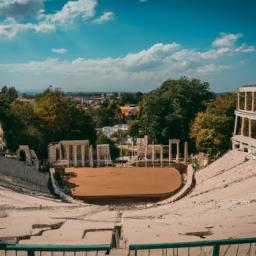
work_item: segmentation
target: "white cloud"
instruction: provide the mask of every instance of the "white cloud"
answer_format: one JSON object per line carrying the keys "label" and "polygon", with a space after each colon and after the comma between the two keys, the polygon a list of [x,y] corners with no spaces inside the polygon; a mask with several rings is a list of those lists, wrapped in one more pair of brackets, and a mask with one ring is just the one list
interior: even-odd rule
{"label": "white cloud", "polygon": [[10,40],[16,37],[16,36],[19,32],[28,31],[32,31],[46,33],[54,30],[55,28],[55,26],[51,24],[44,23],[40,23],[36,24],[30,23],[23,24],[21,23],[17,23],[15,19],[13,18],[8,18],[1,24],[0,25],[0,37],[5,38]]}
{"label": "white cloud", "polygon": [[[242,55],[247,53],[252,47],[244,44],[234,47],[224,47],[216,49],[214,48],[203,52],[195,49],[185,48],[175,42],[167,44],[159,43],[155,44],[148,48],[137,52],[129,53],[124,56],[113,58],[109,57],[100,59],[87,59],[80,57],[70,61],[66,60],[52,59],[47,59],[43,61],[31,61],[26,63],[12,64],[0,64],[0,83],[4,84],[27,85],[32,87],[34,83],[44,86],[51,84],[67,89],[71,84],[78,90],[109,90],[137,90],[147,90],[151,89],[166,79],[178,77],[182,75],[193,76],[205,78],[211,74],[219,74],[232,67],[228,65],[223,63],[222,58],[225,57],[225,63],[227,62],[229,56],[236,54]],[[58,53],[64,53],[65,49],[55,49],[54,51]]]}
{"label": "white cloud", "polygon": [[244,53],[252,52],[256,51],[256,47],[254,46],[248,45],[244,43],[242,43],[239,47],[235,49],[235,52],[239,52]]}
{"label": "white cloud", "polygon": [[127,54],[123,59],[123,64],[125,68],[136,71],[140,71],[141,69],[150,68],[159,68],[163,64],[165,59],[169,57],[172,52],[178,48],[179,48],[179,44],[175,42],[174,42],[170,44],[166,44],[158,43],[149,48],[150,49],[139,51],[141,52]]}
{"label": "white cloud", "polygon": [[212,49],[211,50],[201,53],[202,58],[205,59],[216,59],[225,55],[226,54],[231,52],[232,50],[230,48],[224,47],[226,48]]}
{"label": "white cloud", "polygon": [[95,14],[95,9],[97,5],[97,1],[95,0],[79,0],[75,1],[69,1],[65,4],[61,10],[53,14],[41,14],[40,19],[44,19],[43,20],[53,24],[61,24],[72,23],[75,19],[80,18],[84,20],[85,20],[94,16]]}
{"label": "white cloud", "polygon": [[232,68],[228,65],[219,65],[213,64],[209,64],[207,65],[198,67],[196,70],[196,72],[200,74],[200,73],[203,74],[215,73],[223,71],[225,69],[227,69]]}
{"label": "white cloud", "polygon": [[230,47],[234,45],[237,40],[243,36],[243,35],[239,33],[235,34],[229,33],[230,34],[226,33],[221,33],[219,37],[214,40],[212,44],[215,47]]}
{"label": "white cloud", "polygon": [[43,8],[44,4],[44,0],[0,0],[0,16],[7,17],[21,17],[25,15],[34,15],[36,14]]}
{"label": "white cloud", "polygon": [[[14,17],[7,17],[0,25],[0,37],[8,39],[12,39],[16,37],[18,33],[25,31],[32,31],[44,33],[49,32],[55,30],[57,26],[63,26],[72,23],[77,19],[87,20],[95,16],[95,9],[97,5],[97,0],[78,0],[74,1],[68,1],[62,8],[62,9],[53,14],[45,14],[43,9],[39,9],[39,4],[37,10],[39,14],[38,14],[36,23],[18,23]],[[0,15],[2,10],[3,11],[8,7],[10,12],[15,3],[15,6],[20,5],[25,6],[27,11],[31,7],[33,2],[43,3],[44,0],[5,0],[6,2],[1,3],[2,0],[0,0]]]}
{"label": "white cloud", "polygon": [[97,24],[101,24],[114,19],[114,13],[112,12],[104,12],[101,16],[93,21],[93,23]]}
{"label": "white cloud", "polygon": [[53,48],[50,50],[54,53],[61,54],[65,54],[67,51],[67,49],[63,48]]}

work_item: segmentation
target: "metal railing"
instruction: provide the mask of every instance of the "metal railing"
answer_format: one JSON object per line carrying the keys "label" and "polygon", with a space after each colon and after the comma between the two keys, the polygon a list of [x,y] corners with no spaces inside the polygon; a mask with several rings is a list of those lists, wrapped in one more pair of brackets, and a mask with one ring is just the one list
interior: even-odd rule
{"label": "metal railing", "polygon": [[[195,242],[168,243],[150,244],[133,244],[129,245],[129,256],[170,256],[203,256],[207,255],[212,256],[242,256],[240,255],[249,256],[256,256],[256,237],[254,238],[246,238],[222,240],[199,241]],[[88,256],[93,254],[98,256],[103,255],[111,255],[111,245],[71,245],[33,245],[11,244],[0,244],[0,256],[17,256],[21,255],[30,256],[45,256],[43,255],[55,256],[55,252],[59,256]],[[205,252],[202,248],[208,249]],[[198,249],[198,251],[193,251],[193,249]],[[50,254],[43,254],[48,253]]]}
{"label": "metal railing", "polygon": [[[225,256],[229,255],[236,256],[241,255],[252,256],[256,256],[256,237],[252,238],[242,238],[238,239],[218,240],[202,241],[192,242],[170,243],[148,244],[133,244],[129,245],[129,256],[138,256],[142,255],[144,256],[148,255],[153,256],[153,255],[164,256],[168,255],[177,256],[182,255],[192,256],[197,255]],[[208,252],[203,252],[202,248],[208,247]],[[195,248],[199,248],[199,252],[191,251]],[[249,245],[242,248],[241,245]]]}
{"label": "metal railing", "polygon": [[[111,249],[111,245],[107,245],[103,244],[104,245],[70,245],[37,245],[7,244],[0,244],[0,255],[4,255],[4,256],[8,255],[12,255],[11,252],[14,252],[13,256],[17,256],[19,252],[23,252],[27,253],[27,256],[33,256],[37,255],[41,256],[43,251],[44,252],[49,252],[51,256],[53,256],[54,252],[58,252],[58,256],[65,256],[68,252],[68,255],[76,256],[79,251],[84,256],[86,256],[88,252],[95,252],[95,255],[108,255]],[[2,254],[1,253],[2,250]]]}

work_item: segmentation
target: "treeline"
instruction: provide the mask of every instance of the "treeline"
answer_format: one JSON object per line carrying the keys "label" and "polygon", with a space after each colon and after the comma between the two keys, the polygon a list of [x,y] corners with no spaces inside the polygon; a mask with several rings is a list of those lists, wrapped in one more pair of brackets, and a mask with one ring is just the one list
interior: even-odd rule
{"label": "treeline", "polygon": [[[194,79],[183,78],[165,81],[159,88],[148,93],[123,93],[120,98],[117,94],[103,102],[95,108],[84,110],[78,107],[77,102],[65,96],[63,92],[57,89],[49,88],[37,97],[35,106],[17,101],[17,91],[13,88],[3,87],[0,93],[0,121],[4,129],[6,141],[9,149],[15,151],[20,144],[27,144],[36,151],[41,159],[47,158],[47,145],[52,142],[68,139],[89,139],[92,144],[110,142],[101,132],[98,136],[98,141],[95,129],[97,127],[110,126],[118,123],[129,122],[129,135],[135,139],[148,134],[150,143],[168,143],[168,138],[178,138],[189,143],[190,151],[202,151],[214,155],[222,154],[230,148],[230,137],[232,136],[236,98],[234,94],[228,94],[217,96],[209,90],[209,83]],[[119,107],[125,104],[135,104],[139,106],[139,110],[134,116],[127,118],[122,115]],[[118,151],[110,141],[113,154],[118,157]]]}
{"label": "treeline", "polygon": [[47,159],[47,147],[49,143],[56,142],[61,140],[90,139],[91,143],[96,143],[96,134],[94,122],[90,114],[78,108],[76,102],[64,96],[63,92],[57,89],[49,88],[39,96],[35,106],[22,102],[16,101],[17,94],[13,98],[13,91],[17,91],[13,88],[8,88],[4,87],[0,94],[0,118],[4,131],[5,140],[9,149],[15,151],[18,147],[18,145],[27,144],[36,151],[40,159]]}
{"label": "treeline", "polygon": [[138,119],[132,122],[129,130],[129,134],[134,137],[141,137],[147,134],[151,143],[160,143],[167,144],[169,138],[178,138],[189,143],[190,151],[201,151],[213,156],[222,154],[230,148],[230,139],[232,135],[234,122],[234,112],[236,104],[236,95],[232,94],[226,94],[219,96],[216,95],[209,90],[209,84],[196,79],[189,79],[183,77],[177,80],[169,80],[164,82],[159,88],[144,95],[140,103],[140,111]]}

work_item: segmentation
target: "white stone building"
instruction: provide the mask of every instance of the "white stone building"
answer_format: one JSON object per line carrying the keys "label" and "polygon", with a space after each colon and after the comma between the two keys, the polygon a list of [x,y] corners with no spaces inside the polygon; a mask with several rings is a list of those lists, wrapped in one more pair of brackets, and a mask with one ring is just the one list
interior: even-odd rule
{"label": "white stone building", "polygon": [[240,87],[238,94],[237,103],[237,108],[235,111],[235,122],[233,135],[232,140],[232,148],[254,154],[256,154],[256,101],[255,97],[256,91],[256,85],[254,86],[248,86]]}
{"label": "white stone building", "polygon": [[92,155],[92,146],[90,146],[89,141],[90,140],[64,140],[57,143],[53,143],[48,146],[48,158],[50,163],[59,165],[72,166],[91,166],[93,165],[92,160],[93,156]]}
{"label": "white stone building", "polygon": [[[48,159],[50,163],[56,165],[60,166],[77,167],[93,167],[94,165],[94,154],[92,145],[90,145],[89,140],[65,140],[55,143],[49,144],[48,149]],[[98,166],[112,165],[109,144],[98,144],[97,147],[97,153],[96,151],[97,158],[95,161]]]}

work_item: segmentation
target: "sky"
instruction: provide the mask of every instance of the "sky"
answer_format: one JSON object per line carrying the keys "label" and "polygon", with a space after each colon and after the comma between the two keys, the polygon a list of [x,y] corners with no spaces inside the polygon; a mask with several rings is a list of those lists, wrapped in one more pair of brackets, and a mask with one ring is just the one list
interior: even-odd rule
{"label": "sky", "polygon": [[81,91],[86,92],[107,91],[141,91],[146,92],[159,87],[166,79],[176,79],[182,76],[190,78],[197,78],[210,83],[210,90],[217,92],[236,91],[240,85],[256,84],[256,0],[250,0],[72,0],[0,0],[0,87],[5,85],[14,86],[20,91],[27,92],[44,90],[50,85],[61,88],[65,91]]}

